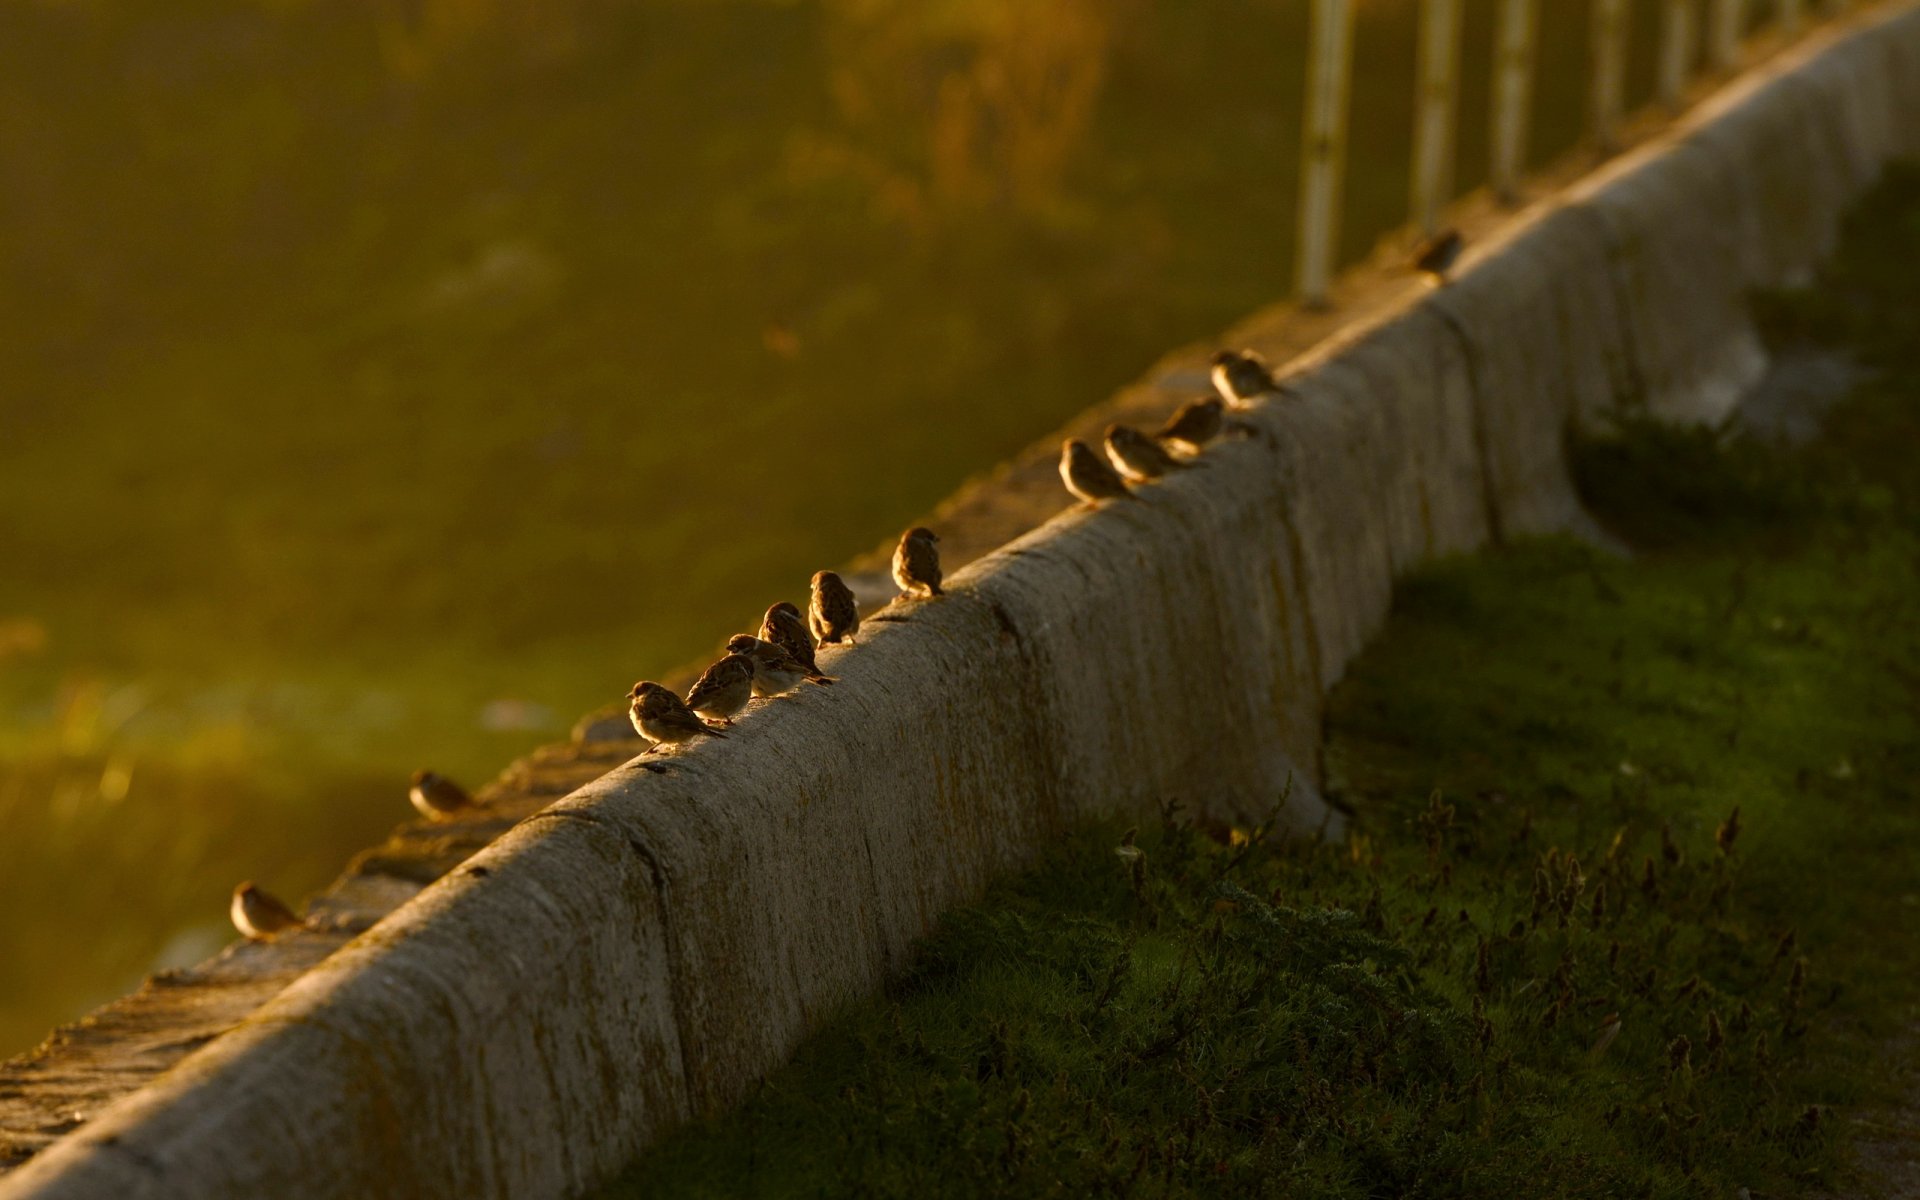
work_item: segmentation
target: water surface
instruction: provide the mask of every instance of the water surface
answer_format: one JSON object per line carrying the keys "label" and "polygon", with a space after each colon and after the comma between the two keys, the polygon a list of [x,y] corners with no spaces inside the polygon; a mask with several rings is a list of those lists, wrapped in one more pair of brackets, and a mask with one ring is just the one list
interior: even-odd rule
{"label": "water surface", "polygon": [[[476,782],[641,677],[707,652],[811,574],[889,536],[961,482],[1131,379],[1169,347],[1210,333],[1288,290],[1305,0],[655,0],[645,5],[576,0],[193,0],[165,5],[0,0],[0,549],[0,1053],[226,938],[225,894],[243,876],[297,897],[404,816],[404,775],[429,764]],[[1354,257],[1406,209],[1413,2],[1363,4],[1344,251]],[[1586,5],[1549,3],[1535,157],[1569,145],[1577,129]],[[1460,181],[1482,177],[1490,0],[1472,0]]]}

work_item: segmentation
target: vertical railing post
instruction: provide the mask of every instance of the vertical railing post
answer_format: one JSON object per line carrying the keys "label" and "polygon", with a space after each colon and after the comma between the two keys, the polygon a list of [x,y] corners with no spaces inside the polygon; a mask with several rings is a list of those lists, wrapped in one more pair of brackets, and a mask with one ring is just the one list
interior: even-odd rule
{"label": "vertical railing post", "polygon": [[1422,0],[1412,187],[1412,221],[1423,236],[1437,233],[1442,210],[1452,194],[1462,0]]}
{"label": "vertical railing post", "polygon": [[1624,91],[1628,13],[1626,0],[1594,0],[1592,12],[1592,43],[1589,112],[1591,130],[1596,144],[1604,152],[1615,150],[1618,144],[1618,128],[1624,108]]}
{"label": "vertical railing post", "polygon": [[1745,15],[1745,0],[1713,0],[1709,37],[1710,58],[1713,66],[1719,71],[1730,71],[1740,66],[1741,44]]}
{"label": "vertical railing post", "polygon": [[1353,18],[1352,0],[1313,0],[1310,30],[1305,123],[1303,134],[1297,291],[1303,304],[1314,309],[1327,306],[1337,241],[1351,74]]}
{"label": "vertical railing post", "polygon": [[1659,60],[1658,94],[1661,103],[1672,111],[1678,111],[1683,105],[1691,72],[1696,58],[1695,42],[1696,0],[1663,0],[1663,18]]}
{"label": "vertical railing post", "polygon": [[1520,181],[1524,173],[1534,72],[1538,0],[1501,0],[1497,24],[1492,101],[1491,184],[1501,202],[1511,205],[1519,202]]}
{"label": "vertical railing post", "polygon": [[1804,19],[1804,8],[1802,0],[1779,0],[1776,14],[1779,31],[1784,38],[1795,38],[1801,31]]}

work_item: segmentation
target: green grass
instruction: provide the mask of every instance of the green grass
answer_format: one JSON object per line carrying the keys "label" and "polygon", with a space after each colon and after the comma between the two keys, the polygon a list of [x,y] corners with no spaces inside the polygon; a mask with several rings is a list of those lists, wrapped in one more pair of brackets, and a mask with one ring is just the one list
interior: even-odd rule
{"label": "green grass", "polygon": [[683,1130],[637,1162],[605,1196],[1652,1196],[1809,1195],[1848,1185],[1849,1111],[1888,1100],[1877,1057],[1919,1017],[1920,903],[1910,865],[1920,848],[1920,500],[1907,465],[1920,438],[1920,352],[1890,332],[1920,297],[1885,267],[1920,236],[1920,171],[1900,170],[1863,208],[1844,254],[1816,290],[1764,298],[1776,336],[1841,343],[1877,370],[1813,445],[1793,452],[1710,432],[1686,434],[1633,425],[1578,452],[1590,504],[1643,551],[1630,561],[1552,539],[1436,566],[1401,586],[1390,625],[1332,697],[1327,736],[1331,791],[1353,814],[1353,837],[1339,847],[1220,827],[1185,813],[1091,827],[977,905],[947,916],[884,1001],[855,1007],[810,1041],[737,1112]]}

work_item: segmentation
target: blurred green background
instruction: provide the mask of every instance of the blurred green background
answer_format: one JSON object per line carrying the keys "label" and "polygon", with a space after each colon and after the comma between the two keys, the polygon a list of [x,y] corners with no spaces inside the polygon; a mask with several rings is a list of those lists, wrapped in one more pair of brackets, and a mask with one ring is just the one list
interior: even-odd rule
{"label": "blurred green background", "polygon": [[[475,783],[633,682],[708,651],[809,575],[887,537],[963,481],[1136,376],[1166,349],[1216,330],[1288,290],[1307,0],[172,0],[166,5],[0,0],[0,914],[0,1053],[18,1050],[157,967],[196,960],[226,940],[225,896],[242,876],[297,898],[403,817],[405,773],[428,764]],[[1352,258],[1404,218],[1408,185],[1414,0],[1362,3],[1343,249]],[[1548,0],[1533,151],[1540,160],[1575,143],[1582,104],[1588,5]],[[1469,0],[1460,183],[1483,178],[1491,0]],[[1635,8],[1634,97],[1649,92],[1654,0]]]}

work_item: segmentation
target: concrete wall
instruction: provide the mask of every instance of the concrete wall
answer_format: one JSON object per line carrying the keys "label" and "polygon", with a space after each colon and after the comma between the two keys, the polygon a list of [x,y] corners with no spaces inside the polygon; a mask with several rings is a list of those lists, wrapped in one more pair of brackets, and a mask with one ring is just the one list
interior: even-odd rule
{"label": "concrete wall", "polygon": [[[674,1123],[733,1103],[843,1003],[871,994],[933,920],[1087,813],[1146,806],[1170,796],[1257,815],[1276,805],[1296,764],[1313,775],[1323,695],[1385,618],[1394,578],[1428,560],[1519,532],[1586,527],[1563,461],[1567,425],[1625,403],[1670,416],[1716,418],[1765,365],[1742,301],[1747,288],[1801,274],[1831,247],[1842,209],[1887,159],[1920,149],[1920,11],[1905,3],[1815,42],[1712,102],[1705,113],[1475,247],[1458,282],[1289,366],[1290,395],[1253,415],[1250,436],[1219,446],[1202,469],[1100,512],[1072,511],[966,568],[943,602],[891,608],[870,622],[856,649],[828,659],[841,683],[756,708],[726,742],[624,764],[526,821],[312,970],[252,1017],[0,1181],[0,1197],[551,1196],[589,1187]],[[1308,786],[1295,787],[1287,818],[1309,828],[1335,821]]]}

